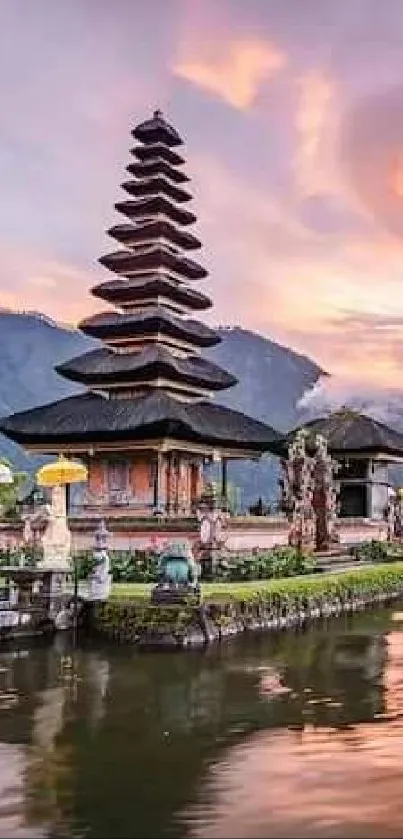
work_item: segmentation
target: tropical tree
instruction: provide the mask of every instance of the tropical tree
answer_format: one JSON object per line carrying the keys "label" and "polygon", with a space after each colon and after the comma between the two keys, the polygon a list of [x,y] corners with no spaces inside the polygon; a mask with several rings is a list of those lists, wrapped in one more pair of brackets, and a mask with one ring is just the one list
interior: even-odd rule
{"label": "tropical tree", "polygon": [[[4,518],[13,517],[17,514],[17,503],[20,497],[20,494],[27,480],[28,475],[24,472],[15,470],[11,462],[7,458],[0,457],[0,516]],[[10,482],[2,482],[1,477],[1,467],[3,467],[11,473],[12,479]]]}

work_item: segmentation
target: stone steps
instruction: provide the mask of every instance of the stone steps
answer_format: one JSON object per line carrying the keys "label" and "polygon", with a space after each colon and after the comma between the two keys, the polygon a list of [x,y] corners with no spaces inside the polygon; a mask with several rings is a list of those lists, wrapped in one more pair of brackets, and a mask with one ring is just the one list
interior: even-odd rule
{"label": "stone steps", "polygon": [[[363,566],[364,562],[356,560],[346,549],[336,549],[328,552],[323,552],[316,554],[316,559],[317,563],[316,568],[321,572],[336,572],[358,568]],[[366,567],[371,563],[365,562]]]}

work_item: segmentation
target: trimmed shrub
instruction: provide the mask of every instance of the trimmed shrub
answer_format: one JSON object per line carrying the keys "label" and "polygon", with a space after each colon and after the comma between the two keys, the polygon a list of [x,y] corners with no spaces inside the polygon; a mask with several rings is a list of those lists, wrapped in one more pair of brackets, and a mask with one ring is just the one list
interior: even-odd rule
{"label": "trimmed shrub", "polygon": [[375,563],[397,561],[403,560],[403,545],[398,543],[381,542],[374,540],[357,545],[351,548],[350,553],[357,561],[366,561]]}
{"label": "trimmed shrub", "polygon": [[24,548],[13,548],[6,550],[0,550],[0,568],[6,566],[14,566],[18,567],[21,563],[23,558],[24,565],[31,567],[35,567],[40,559],[42,558],[42,551],[40,547],[24,546]]}
{"label": "trimmed shrub", "polygon": [[269,551],[263,552],[256,551],[246,556],[230,557],[221,561],[218,568],[216,578],[233,582],[245,580],[254,580],[280,578],[312,573],[315,567],[316,561],[312,555],[302,554],[294,548],[288,547],[275,547]]}

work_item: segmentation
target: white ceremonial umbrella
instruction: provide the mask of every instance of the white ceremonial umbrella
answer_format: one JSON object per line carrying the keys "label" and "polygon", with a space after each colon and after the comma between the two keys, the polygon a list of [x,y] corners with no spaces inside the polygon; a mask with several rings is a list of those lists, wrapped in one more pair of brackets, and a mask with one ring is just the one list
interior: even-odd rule
{"label": "white ceremonial umbrella", "polygon": [[0,484],[13,484],[14,480],[13,474],[11,469],[5,464],[0,462]]}

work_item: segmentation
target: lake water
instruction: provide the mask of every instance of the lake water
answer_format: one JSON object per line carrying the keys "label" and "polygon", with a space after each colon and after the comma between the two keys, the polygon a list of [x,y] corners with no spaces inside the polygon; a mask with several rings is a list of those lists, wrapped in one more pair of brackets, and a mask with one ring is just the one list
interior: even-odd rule
{"label": "lake water", "polygon": [[403,837],[403,605],[396,609],[366,613],[300,634],[248,638],[201,653],[140,654],[130,649],[86,645],[74,649],[63,636],[51,644],[2,649],[0,656],[0,836],[23,837],[217,837]]}

